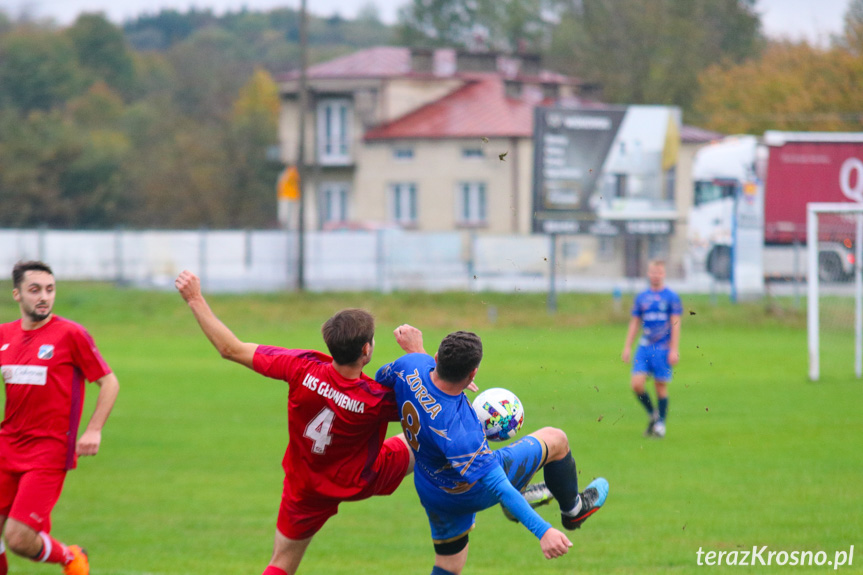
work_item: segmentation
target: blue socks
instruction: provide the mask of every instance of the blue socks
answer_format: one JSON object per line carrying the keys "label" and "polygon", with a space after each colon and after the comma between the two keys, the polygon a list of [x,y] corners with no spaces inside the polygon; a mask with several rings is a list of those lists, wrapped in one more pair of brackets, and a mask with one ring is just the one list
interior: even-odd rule
{"label": "blue socks", "polygon": [[665,421],[668,408],[668,398],[658,398],[658,411],[660,420]]}
{"label": "blue socks", "polygon": [[637,398],[644,407],[647,410],[648,414],[652,416],[653,412],[653,405],[650,396],[646,391],[640,394],[637,394]]}
{"label": "blue socks", "polygon": [[455,574],[449,571],[437,566],[434,566],[432,570],[431,575],[455,575]]}

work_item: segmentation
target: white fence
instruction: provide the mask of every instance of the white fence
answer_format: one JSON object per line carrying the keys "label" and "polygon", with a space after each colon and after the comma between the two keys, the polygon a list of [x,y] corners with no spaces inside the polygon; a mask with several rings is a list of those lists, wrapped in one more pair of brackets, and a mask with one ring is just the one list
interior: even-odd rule
{"label": "white fence", "polygon": [[[296,232],[272,231],[169,231],[149,230],[79,231],[2,229],[0,233],[0,270],[10,270],[17,260],[38,259],[50,264],[59,279],[107,281],[149,287],[169,287],[180,270],[189,269],[199,274],[207,290],[215,291],[269,291],[297,288],[298,238]],[[380,230],[372,231],[308,232],[305,237],[304,279],[306,288],[312,291],[473,290],[515,290],[540,291],[548,289],[550,242],[545,236],[483,236],[464,233],[428,233]]]}
{"label": "white fence", "polygon": [[[488,235],[465,232],[433,233],[391,230],[308,232],[304,240],[304,287],[311,291],[459,291],[550,292],[554,262],[554,291],[615,292],[631,293],[646,287],[645,278],[624,278],[611,270],[624,268],[620,261],[612,265],[601,257],[583,258],[594,249],[595,240],[588,236],[561,236],[555,259],[550,237],[542,235]],[[200,275],[206,290],[226,292],[264,292],[298,288],[298,233],[275,230],[151,230],[67,231],[44,229],[0,229],[0,274],[8,274],[17,260],[38,259],[50,264],[58,279],[108,281],[148,288],[172,289],[175,276],[185,268]],[[668,280],[672,288],[685,293],[728,293],[728,283],[717,283],[702,272]]]}

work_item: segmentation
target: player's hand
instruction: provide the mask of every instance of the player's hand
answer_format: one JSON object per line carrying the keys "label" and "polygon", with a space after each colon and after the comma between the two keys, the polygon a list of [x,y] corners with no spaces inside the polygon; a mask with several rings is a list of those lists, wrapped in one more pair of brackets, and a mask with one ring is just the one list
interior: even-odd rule
{"label": "player's hand", "polygon": [[621,358],[624,363],[629,363],[631,355],[631,350],[627,347],[628,348],[624,348],[621,354]]}
{"label": "player's hand", "polygon": [[200,279],[197,276],[188,270],[184,270],[179,275],[175,281],[175,286],[185,301],[187,302],[201,295]]}
{"label": "player's hand", "polygon": [[101,443],[101,432],[93,430],[86,430],[78,441],[76,447],[76,451],[79,456],[91,456],[97,454]]}
{"label": "player's hand", "polygon": [[394,334],[397,342],[402,349],[407,353],[425,353],[423,345],[423,339],[422,332],[418,329],[407,324],[403,324],[394,330]]}
{"label": "player's hand", "polygon": [[572,544],[564,533],[554,528],[549,528],[540,540],[541,548],[546,559],[551,559],[559,557],[567,553]]}
{"label": "player's hand", "polygon": [[474,392],[480,391],[479,390],[479,388],[474,381],[471,381],[469,385],[467,386],[467,390]]}
{"label": "player's hand", "polygon": [[670,366],[675,366],[679,361],[679,351],[669,350],[668,355],[667,361]]}

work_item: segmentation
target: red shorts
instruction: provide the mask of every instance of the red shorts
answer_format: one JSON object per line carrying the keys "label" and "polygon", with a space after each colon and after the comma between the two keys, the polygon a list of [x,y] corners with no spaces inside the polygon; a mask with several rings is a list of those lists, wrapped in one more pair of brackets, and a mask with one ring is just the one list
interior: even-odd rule
{"label": "red shorts", "polygon": [[57,469],[39,469],[21,472],[16,472],[0,469],[0,515],[8,517],[25,524],[38,532],[49,533],[51,528],[50,515],[61,494],[67,470]]}
{"label": "red shorts", "polygon": [[[322,528],[326,521],[337,513],[340,499],[320,499],[312,500],[295,497],[286,487],[283,492],[277,523],[277,528],[280,533],[289,539],[297,540],[309,538]],[[397,436],[386,439],[372,468],[377,472],[376,479],[350,500],[366,499],[374,495],[389,495],[393,493],[405,477],[410,459],[409,447]]]}

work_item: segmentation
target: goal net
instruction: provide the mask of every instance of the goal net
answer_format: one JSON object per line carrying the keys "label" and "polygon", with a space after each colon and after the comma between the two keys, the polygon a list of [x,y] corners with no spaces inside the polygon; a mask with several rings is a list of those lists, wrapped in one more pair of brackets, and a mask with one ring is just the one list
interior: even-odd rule
{"label": "goal net", "polygon": [[[825,365],[849,365],[852,354],[855,373],[858,380],[863,374],[863,260],[863,203],[808,203],[807,208],[807,320],[809,359],[809,377],[812,382],[820,380],[822,352],[826,360]],[[853,355],[847,344],[853,340]]]}

